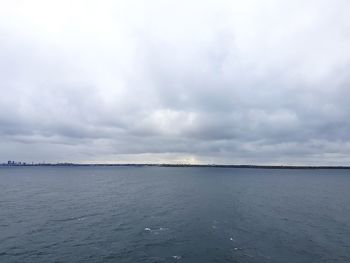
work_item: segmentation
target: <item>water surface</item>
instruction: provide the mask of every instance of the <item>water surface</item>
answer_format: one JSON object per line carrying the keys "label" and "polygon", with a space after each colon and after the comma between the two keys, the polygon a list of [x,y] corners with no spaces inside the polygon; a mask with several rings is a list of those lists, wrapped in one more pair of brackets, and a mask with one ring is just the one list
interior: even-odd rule
{"label": "water surface", "polygon": [[350,262],[350,170],[299,170],[265,169],[210,168],[126,167],[0,167],[0,262],[213,262]]}

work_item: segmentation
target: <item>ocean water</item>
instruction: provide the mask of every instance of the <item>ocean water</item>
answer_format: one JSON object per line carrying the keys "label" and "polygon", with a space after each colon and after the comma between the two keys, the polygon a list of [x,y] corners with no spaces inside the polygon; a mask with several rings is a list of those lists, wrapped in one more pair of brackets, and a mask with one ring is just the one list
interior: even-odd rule
{"label": "ocean water", "polygon": [[210,262],[350,262],[350,170],[299,170],[265,169],[211,168],[122,167],[1,167],[0,172],[0,262]]}

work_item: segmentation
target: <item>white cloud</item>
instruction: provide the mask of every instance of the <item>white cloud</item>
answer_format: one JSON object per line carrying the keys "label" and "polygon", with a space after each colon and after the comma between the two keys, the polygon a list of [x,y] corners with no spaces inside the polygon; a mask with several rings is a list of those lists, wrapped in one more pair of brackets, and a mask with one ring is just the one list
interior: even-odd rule
{"label": "white cloud", "polygon": [[346,164],[349,144],[349,93],[350,37],[349,2],[344,0],[300,1],[269,0],[227,1],[159,1],[24,1],[0,1],[0,154],[0,160],[19,159],[38,161],[161,162],[276,163]]}

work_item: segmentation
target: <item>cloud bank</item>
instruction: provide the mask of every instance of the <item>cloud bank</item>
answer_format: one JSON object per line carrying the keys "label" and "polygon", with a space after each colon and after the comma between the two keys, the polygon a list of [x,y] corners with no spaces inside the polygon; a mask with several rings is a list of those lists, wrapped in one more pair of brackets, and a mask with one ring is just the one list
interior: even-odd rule
{"label": "cloud bank", "polygon": [[219,0],[191,1],[67,1],[18,1],[0,1],[0,160],[97,162],[208,163],[233,164],[291,164],[350,165],[350,2],[345,0],[293,1],[276,0],[260,1],[256,0],[238,1]]}

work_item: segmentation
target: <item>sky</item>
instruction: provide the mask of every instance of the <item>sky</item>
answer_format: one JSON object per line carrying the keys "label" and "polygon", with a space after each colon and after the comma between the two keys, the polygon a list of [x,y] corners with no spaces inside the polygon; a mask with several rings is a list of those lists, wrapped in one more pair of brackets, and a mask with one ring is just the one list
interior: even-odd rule
{"label": "sky", "polygon": [[0,161],[104,163],[274,164],[297,165],[350,165],[350,1],[346,0],[175,0],[121,1],[62,0],[58,1],[42,0],[0,0]]}

